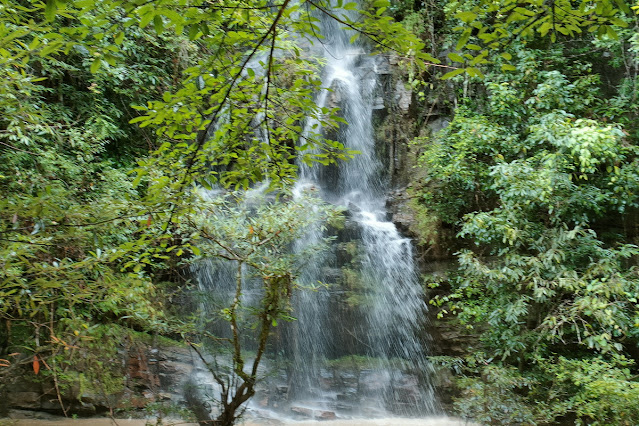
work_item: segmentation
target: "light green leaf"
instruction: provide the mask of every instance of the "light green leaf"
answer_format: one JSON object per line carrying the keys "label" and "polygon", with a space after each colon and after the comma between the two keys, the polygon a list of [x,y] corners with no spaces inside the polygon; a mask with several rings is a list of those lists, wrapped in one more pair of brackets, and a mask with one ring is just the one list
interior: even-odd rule
{"label": "light green leaf", "polygon": [[460,69],[456,69],[447,73],[442,76],[441,77],[442,80],[448,79],[453,77],[464,73],[465,71],[465,69],[461,68]]}
{"label": "light green leaf", "polygon": [[469,23],[473,21],[477,18],[477,14],[474,13],[469,11],[464,11],[466,12],[460,12],[455,15],[455,17],[461,20],[466,23]]}
{"label": "light green leaf", "polygon": [[450,59],[455,62],[463,63],[464,62],[464,58],[460,55],[456,53],[451,52],[446,56]]}
{"label": "light green leaf", "polygon": [[458,41],[456,46],[456,50],[460,51],[466,44],[469,40],[471,33],[470,29],[468,29],[463,32]]}
{"label": "light green leaf", "polygon": [[156,34],[160,34],[163,32],[164,28],[164,23],[162,17],[159,15],[155,15],[153,19],[154,28],[156,33]]}
{"label": "light green leaf", "polygon": [[90,72],[93,74],[97,73],[101,65],[102,61],[102,60],[98,58],[94,60],[90,67]]}
{"label": "light green leaf", "polygon": [[153,11],[148,11],[148,12],[141,16],[139,24],[140,28],[144,28],[153,20],[155,15]]}
{"label": "light green leaf", "polygon": [[118,32],[114,38],[114,41],[116,45],[121,45],[123,41],[124,37],[124,32]]}
{"label": "light green leaf", "polygon": [[55,0],[46,0],[46,3],[44,13],[45,17],[47,21],[53,21],[57,12],[58,9],[57,4]]}
{"label": "light green leaf", "polygon": [[470,68],[466,68],[466,72],[472,77],[484,78],[483,77],[483,75],[479,69],[475,67],[468,67]]}

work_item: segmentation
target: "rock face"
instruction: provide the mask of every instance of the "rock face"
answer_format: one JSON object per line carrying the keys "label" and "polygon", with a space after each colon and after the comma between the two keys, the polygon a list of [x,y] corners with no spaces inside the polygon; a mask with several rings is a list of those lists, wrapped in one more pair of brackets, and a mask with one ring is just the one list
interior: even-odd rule
{"label": "rock face", "polygon": [[23,372],[16,372],[13,377],[22,376],[5,387],[5,409],[15,409],[47,412],[57,414],[88,416],[116,410],[126,410],[132,413],[153,403],[161,403],[178,407],[185,404],[182,390],[184,380],[189,377],[192,369],[192,358],[188,349],[180,347],[165,347],[161,348],[138,344],[120,352],[121,358],[107,361],[113,364],[123,366],[122,371],[124,387],[118,394],[105,395],[97,389],[91,391],[83,390],[81,386],[62,387],[58,385],[58,391],[53,380],[34,375],[30,369],[25,368]]}
{"label": "rock face", "polygon": [[[385,370],[349,363],[347,358],[336,365],[322,369],[320,389],[308,389],[308,400],[298,401],[291,405],[289,401],[291,387],[287,380],[286,371],[282,370],[276,378],[272,376],[260,384],[255,399],[254,409],[258,416],[261,410],[276,410],[299,420],[311,419],[320,420],[329,420],[353,416],[376,417],[388,416],[390,412],[397,411],[408,412],[417,405],[416,400],[421,394],[419,387],[421,378],[415,373],[398,369]],[[389,385],[391,381],[395,394],[393,401],[386,401],[391,405],[379,406],[379,396]]]}

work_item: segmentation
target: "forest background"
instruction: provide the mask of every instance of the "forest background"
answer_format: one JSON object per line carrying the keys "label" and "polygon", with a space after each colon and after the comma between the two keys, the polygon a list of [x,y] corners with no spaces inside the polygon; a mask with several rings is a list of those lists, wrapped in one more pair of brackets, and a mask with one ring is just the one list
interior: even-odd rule
{"label": "forest background", "polygon": [[[326,130],[341,123],[337,109],[319,109],[313,102],[322,64],[299,47],[317,41],[317,14],[330,15],[342,25],[358,29],[360,42],[399,58],[397,71],[413,92],[412,149],[419,156],[410,188],[414,235],[421,246],[457,258],[459,266],[445,276],[424,281],[439,294],[432,302],[458,326],[476,330],[482,349],[465,357],[439,357],[433,361],[456,372],[458,414],[488,424],[632,424],[639,418],[637,277],[638,111],[639,32],[634,4],[617,1],[580,2],[382,1],[334,5],[360,11],[355,19],[320,1],[284,2],[180,1],[1,0],[0,5],[0,157],[0,261],[2,265],[0,293],[0,393],[25,369],[54,382],[59,396],[76,383],[115,394],[122,380],[104,361],[116,355],[117,342],[149,335],[190,342],[198,341],[198,322],[171,305],[189,291],[188,267],[200,258],[219,257],[252,264],[275,299],[258,316],[266,337],[290,313],[287,301],[294,282],[297,259],[283,255],[283,248],[313,220],[338,216],[328,205],[319,208],[321,218],[299,218],[300,205],[289,196],[298,160],[325,164],[357,155],[318,132],[301,135],[305,117],[315,117]],[[253,217],[239,207],[246,187],[264,181],[281,199]],[[435,135],[425,130],[434,107],[452,121]],[[234,190],[211,201],[193,188],[221,185]],[[231,342],[236,374],[243,375],[244,357]],[[282,254],[280,263],[266,262],[267,249]],[[223,314],[231,324],[240,307],[231,305]],[[265,141],[256,136],[255,127],[266,129]]]}

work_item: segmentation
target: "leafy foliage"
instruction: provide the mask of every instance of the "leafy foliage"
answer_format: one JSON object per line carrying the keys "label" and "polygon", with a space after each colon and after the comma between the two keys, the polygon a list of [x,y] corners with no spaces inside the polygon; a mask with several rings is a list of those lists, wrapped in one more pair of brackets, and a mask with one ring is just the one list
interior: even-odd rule
{"label": "leafy foliage", "polygon": [[[516,40],[530,32],[530,45],[538,46],[532,32],[541,32],[545,12],[533,8],[518,18],[514,3],[503,23],[475,24],[478,14],[459,14],[494,49],[507,39],[510,53],[485,67],[486,80],[475,83],[474,97],[466,97],[449,126],[433,136],[416,141],[425,150],[419,164],[426,169],[417,200],[458,233],[458,269],[449,279],[453,291],[434,300],[442,315],[453,314],[467,327],[478,329],[485,354],[465,359],[458,408],[463,415],[491,424],[517,423],[534,424],[566,421],[578,424],[631,424],[634,418],[636,361],[639,281],[636,265],[636,234],[620,224],[631,222],[637,203],[637,141],[621,124],[609,121],[615,109],[600,89],[602,76],[592,70],[605,67],[600,58],[588,55],[587,46],[601,46],[605,41],[580,35],[572,48],[560,46],[535,50]],[[607,23],[591,14],[588,19],[596,32]],[[575,37],[578,26],[587,25],[583,21],[557,24],[574,27],[566,35]],[[504,29],[523,24],[510,40]],[[579,62],[564,59],[575,52],[581,52]],[[600,12],[608,18],[619,12],[602,8]],[[612,49],[620,45],[603,34]],[[618,25],[610,30],[624,35]]]}
{"label": "leafy foliage", "polygon": [[629,4],[623,1],[607,1],[588,2],[554,1],[550,2],[505,0],[498,2],[481,1],[475,2],[451,1],[446,6],[460,23],[454,30],[460,32],[455,45],[455,51],[447,55],[450,60],[466,66],[448,73],[443,78],[450,78],[465,71],[471,76],[482,75],[478,67],[493,61],[496,56],[505,61],[501,66],[501,71],[516,71],[516,66],[508,62],[514,57],[509,50],[510,45],[518,41],[524,41],[548,37],[552,43],[566,39],[580,37],[584,34],[595,34],[601,38],[618,39],[619,29],[628,26],[627,16],[632,13]]}

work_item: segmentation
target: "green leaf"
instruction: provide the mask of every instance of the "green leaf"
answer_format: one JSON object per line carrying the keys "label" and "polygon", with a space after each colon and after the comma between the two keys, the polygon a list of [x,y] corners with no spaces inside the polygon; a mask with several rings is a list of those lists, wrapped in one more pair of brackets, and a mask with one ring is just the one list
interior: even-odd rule
{"label": "green leaf", "polygon": [[162,33],[164,29],[164,23],[161,15],[155,15],[153,19],[153,22],[155,31],[158,35]]}
{"label": "green leaf", "polygon": [[456,69],[447,73],[442,76],[441,77],[442,80],[449,79],[453,77],[464,73],[465,71],[464,67],[459,69]]}
{"label": "green leaf", "polygon": [[141,16],[139,24],[140,28],[144,28],[153,20],[155,15],[154,12],[149,10],[148,12]]}
{"label": "green leaf", "polygon": [[199,28],[197,25],[193,25],[189,27],[188,36],[190,41],[191,40],[192,41],[196,39],[200,33]]}
{"label": "green leaf", "polygon": [[457,43],[456,48],[457,51],[461,51],[466,44],[469,40],[471,33],[470,29],[466,29],[462,34],[459,39]]}
{"label": "green leaf", "polygon": [[447,57],[453,61],[457,62],[462,63],[465,61],[463,57],[460,55],[456,53],[452,53],[452,52],[448,54]]}
{"label": "green leaf", "polygon": [[466,68],[466,72],[472,77],[484,78],[483,77],[483,75],[479,69],[475,67],[468,67],[470,68]]}
{"label": "green leaf", "polygon": [[50,22],[54,20],[57,12],[58,8],[56,1],[57,0],[46,0],[46,3],[44,13],[46,20]]}
{"label": "green leaf", "polygon": [[522,15],[530,17],[535,16],[536,14],[534,11],[526,9],[522,7],[517,7],[513,10],[516,12]]}
{"label": "green leaf", "polygon": [[539,27],[538,30],[541,36],[545,36],[547,35],[549,30],[551,29],[552,25],[550,22],[546,21],[547,22],[543,22]]}
{"label": "green leaf", "polygon": [[99,58],[98,58],[94,60],[90,67],[90,72],[93,74],[97,73],[97,72],[101,66],[102,60]]}
{"label": "green leaf", "polygon": [[45,57],[49,55],[51,53],[57,50],[59,46],[57,43],[51,43],[47,45],[46,45],[40,50],[39,55],[41,57]]}
{"label": "green leaf", "polygon": [[123,41],[125,33],[121,31],[122,32],[117,33],[115,37],[114,36],[114,41],[116,45],[121,45]]}
{"label": "green leaf", "polygon": [[112,66],[116,66],[117,64],[116,57],[113,55],[108,53],[104,55],[104,61],[108,63],[108,64]]}
{"label": "green leaf", "polygon": [[473,21],[477,18],[477,14],[474,13],[469,11],[464,11],[466,12],[460,12],[456,14],[455,13],[455,17],[461,20],[466,23],[469,23]]}

